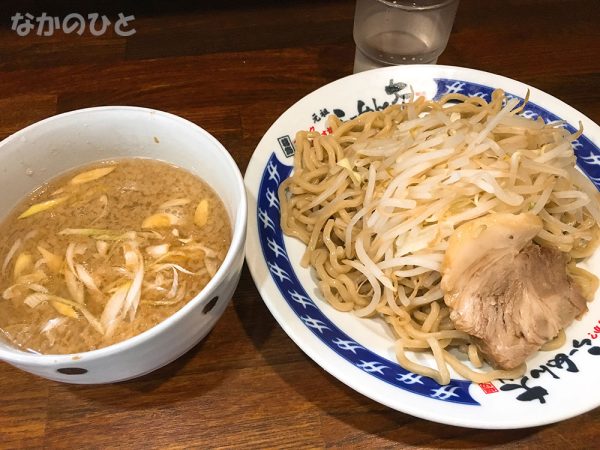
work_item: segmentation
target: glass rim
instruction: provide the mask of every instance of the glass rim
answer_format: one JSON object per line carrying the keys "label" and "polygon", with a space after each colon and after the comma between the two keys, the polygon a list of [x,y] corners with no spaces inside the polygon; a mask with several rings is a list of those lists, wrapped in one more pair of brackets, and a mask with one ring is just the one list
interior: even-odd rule
{"label": "glass rim", "polygon": [[416,5],[417,1],[397,0],[374,0],[376,1],[390,7],[410,11],[421,11],[426,10],[437,9],[442,8],[455,3],[457,3],[461,0],[441,0],[437,2],[427,2],[434,4],[424,5]]}

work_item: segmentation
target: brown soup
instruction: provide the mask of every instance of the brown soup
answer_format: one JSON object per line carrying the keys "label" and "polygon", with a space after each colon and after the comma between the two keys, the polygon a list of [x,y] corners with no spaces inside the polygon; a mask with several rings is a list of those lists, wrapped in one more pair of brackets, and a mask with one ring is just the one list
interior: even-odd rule
{"label": "brown soup", "polygon": [[45,354],[62,354],[82,352],[101,348],[129,338],[149,329],[174,313],[200,292],[221,265],[231,242],[231,226],[224,205],[214,191],[203,181],[185,170],[159,161],[137,158],[98,163],[66,174],[41,187],[20,203],[0,226],[0,333],[6,341],[23,350]]}

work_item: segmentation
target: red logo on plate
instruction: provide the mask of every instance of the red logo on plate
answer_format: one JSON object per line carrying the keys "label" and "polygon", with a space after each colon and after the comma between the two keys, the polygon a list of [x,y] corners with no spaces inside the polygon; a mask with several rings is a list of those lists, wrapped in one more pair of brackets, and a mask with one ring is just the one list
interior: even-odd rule
{"label": "red logo on plate", "polygon": [[498,390],[494,385],[492,382],[488,382],[484,383],[479,383],[480,388],[484,391],[485,394],[490,394],[498,392]]}

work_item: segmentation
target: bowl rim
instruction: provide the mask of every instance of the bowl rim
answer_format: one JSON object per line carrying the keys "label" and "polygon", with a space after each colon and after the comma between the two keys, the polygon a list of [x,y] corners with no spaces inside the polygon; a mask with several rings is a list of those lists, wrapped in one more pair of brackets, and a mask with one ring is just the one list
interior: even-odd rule
{"label": "bowl rim", "polygon": [[76,353],[62,354],[43,354],[29,353],[17,348],[9,350],[0,347],[0,359],[10,363],[41,367],[46,367],[67,364],[71,366],[75,363],[79,365],[130,350],[155,337],[166,329],[175,325],[192,309],[208,301],[208,293],[213,292],[224,280],[225,276],[237,260],[236,256],[241,250],[242,256],[245,249],[245,243],[247,220],[247,196],[242,174],[234,159],[225,146],[210,133],[192,121],[168,112],[145,107],[120,105],[111,105],[78,109],[54,115],[31,124],[19,130],[0,141],[0,153],[4,146],[23,137],[35,129],[47,126],[59,121],[83,114],[96,113],[112,113],[122,111],[143,114],[150,114],[189,128],[207,139],[209,143],[225,156],[226,163],[235,181],[234,188],[239,196],[240,200],[237,206],[238,212],[235,222],[231,224],[232,228],[232,239],[225,258],[216,273],[199,293],[191,299],[180,309],[156,325],[137,335],[111,345],[99,349]]}

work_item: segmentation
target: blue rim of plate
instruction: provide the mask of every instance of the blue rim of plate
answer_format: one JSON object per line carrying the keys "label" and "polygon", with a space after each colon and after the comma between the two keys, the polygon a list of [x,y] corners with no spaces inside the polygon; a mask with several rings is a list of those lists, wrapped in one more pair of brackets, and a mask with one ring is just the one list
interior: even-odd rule
{"label": "blue rim of plate", "polygon": [[[272,151],[262,172],[258,189],[256,214],[258,238],[270,277],[288,306],[302,323],[316,338],[339,356],[366,374],[397,388],[422,396],[444,402],[473,406],[482,405],[468,392],[475,383],[460,379],[452,379],[449,385],[443,386],[431,379],[408,371],[397,363],[375,353],[342,331],[320,310],[299,280],[290,261],[279,222],[280,216],[277,192],[280,184],[291,174],[293,167],[280,161]],[[596,186],[600,189],[600,149],[587,136],[581,135],[573,144],[579,167]],[[538,400],[543,405],[548,392],[542,386],[532,385],[543,371],[533,370],[519,380],[500,380],[500,391],[517,391],[516,400],[527,402]],[[489,101],[495,88],[482,84],[455,78],[434,78],[437,90],[434,99],[438,99],[449,92],[484,98]],[[600,347],[594,345],[590,339],[584,337],[579,340],[574,339],[567,355],[560,354],[552,361],[560,368],[568,363],[569,358],[581,350],[593,355],[600,355]],[[521,115],[534,119],[541,117],[546,123],[560,121],[559,116],[532,102],[528,102]],[[294,154],[293,144],[287,135],[278,139],[282,152],[288,157]],[[563,123],[564,128],[573,133],[577,129],[568,123]],[[522,97],[507,92],[507,98],[516,98],[523,101]]]}

